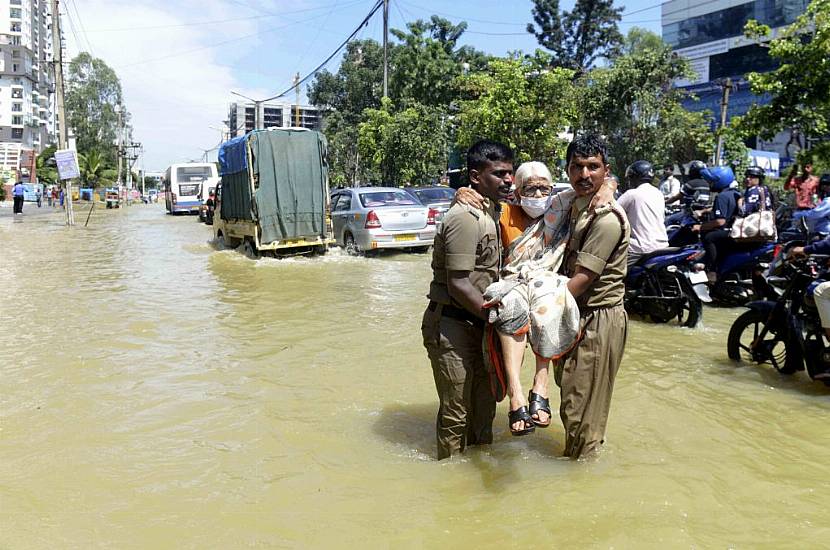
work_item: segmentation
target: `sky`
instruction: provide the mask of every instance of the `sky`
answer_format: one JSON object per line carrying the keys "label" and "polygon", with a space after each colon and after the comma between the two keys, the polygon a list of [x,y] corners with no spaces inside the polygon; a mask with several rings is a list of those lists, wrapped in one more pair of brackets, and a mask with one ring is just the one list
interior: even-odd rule
{"label": "sky", "polygon": [[[376,0],[125,0],[64,0],[60,6],[69,59],[84,50],[105,61],[119,75],[136,140],[144,145],[146,171],[162,171],[172,163],[201,159],[207,149],[211,160],[220,141],[220,130],[227,117],[229,104],[237,99],[231,90],[256,99],[273,96],[290,88],[294,73],[306,76],[345,40],[369,12]],[[532,51],[538,46],[534,37],[525,31],[533,4],[531,0],[390,0],[390,28],[405,28],[406,22],[436,14],[454,22],[467,21],[468,29],[460,42],[499,56],[515,50]],[[624,34],[634,25],[660,33],[660,3],[656,0],[633,0],[616,5],[625,7],[620,28]],[[356,37],[382,40],[382,14],[380,10]],[[335,72],[340,60],[339,54],[326,67]],[[563,0],[562,9],[570,9],[574,2]],[[293,91],[286,100],[293,101]]]}

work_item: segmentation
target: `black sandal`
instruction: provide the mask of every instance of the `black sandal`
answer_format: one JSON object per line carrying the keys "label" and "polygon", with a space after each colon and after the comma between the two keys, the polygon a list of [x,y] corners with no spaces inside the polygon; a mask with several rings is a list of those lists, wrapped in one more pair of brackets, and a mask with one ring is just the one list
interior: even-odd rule
{"label": "black sandal", "polygon": [[[528,397],[529,403],[529,413],[531,417],[531,420],[536,427],[542,428],[546,428],[551,425],[552,413],[550,407],[549,399],[542,397],[531,390]],[[543,423],[533,417],[532,415],[537,414],[541,411],[547,413],[548,417],[549,417],[547,422]]]}
{"label": "black sandal", "polygon": [[[536,427],[532,418],[528,412],[527,406],[523,406],[518,409],[513,411],[509,411],[509,428],[513,436],[520,436],[527,435],[535,431],[535,427]],[[520,421],[524,422],[525,428],[521,430],[513,430],[512,425]]]}

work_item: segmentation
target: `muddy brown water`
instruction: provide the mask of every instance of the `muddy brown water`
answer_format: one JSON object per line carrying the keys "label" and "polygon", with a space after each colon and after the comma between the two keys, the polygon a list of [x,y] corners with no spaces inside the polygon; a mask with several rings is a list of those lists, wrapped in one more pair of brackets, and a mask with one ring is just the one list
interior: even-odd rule
{"label": "muddy brown water", "polygon": [[560,424],[520,439],[508,433],[506,402],[499,405],[494,444],[449,461],[434,462],[434,385],[418,331],[430,272],[427,254],[388,254],[375,258],[352,258],[335,251],[323,258],[255,261],[212,247],[210,229],[190,217],[168,217],[160,204],[94,213],[89,228],[65,229],[60,213],[0,218],[0,328],[0,548],[478,547],[731,548],[822,546],[830,533],[825,506],[830,502],[830,391],[799,374],[786,378],[764,367],[732,365],[725,357],[726,332],[740,309],[705,309],[703,326],[693,330],[635,321],[615,392],[606,448],[597,459],[579,463],[561,459],[563,436]]}

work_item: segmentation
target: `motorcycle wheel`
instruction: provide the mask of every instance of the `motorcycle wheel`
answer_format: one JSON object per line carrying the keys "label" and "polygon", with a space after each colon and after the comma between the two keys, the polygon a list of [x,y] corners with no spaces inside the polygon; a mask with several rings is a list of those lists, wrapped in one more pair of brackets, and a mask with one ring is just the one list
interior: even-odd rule
{"label": "motorcycle wheel", "polygon": [[788,342],[785,334],[780,334],[772,329],[767,332],[763,340],[752,349],[751,345],[757,339],[764,327],[767,317],[763,314],[754,310],[749,310],[740,315],[733,323],[728,335],[727,346],[728,355],[731,360],[740,362],[769,363],[781,374],[792,374],[801,368],[802,356],[796,349],[796,344]]}
{"label": "motorcycle wheel", "polygon": [[703,307],[702,303],[688,279],[682,273],[676,273],[677,278],[682,294],[683,301],[678,314],[678,320],[681,326],[689,328],[694,328],[698,323],[702,317]]}

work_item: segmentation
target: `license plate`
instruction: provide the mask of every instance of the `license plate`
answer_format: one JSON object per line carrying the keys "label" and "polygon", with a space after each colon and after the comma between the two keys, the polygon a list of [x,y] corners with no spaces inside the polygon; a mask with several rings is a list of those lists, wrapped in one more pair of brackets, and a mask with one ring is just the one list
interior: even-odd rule
{"label": "license plate", "polygon": [[704,283],[708,282],[708,279],[706,273],[702,271],[696,272],[690,272],[688,276],[691,283],[693,284]]}
{"label": "license plate", "polygon": [[395,235],[394,238],[395,241],[409,241],[417,239],[415,234],[402,234],[400,235]]}

